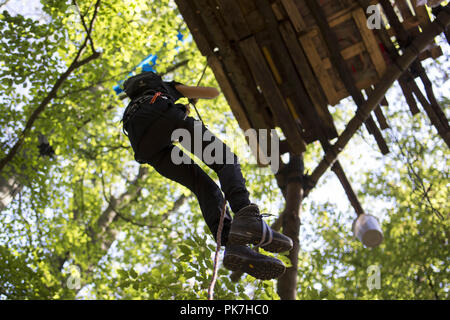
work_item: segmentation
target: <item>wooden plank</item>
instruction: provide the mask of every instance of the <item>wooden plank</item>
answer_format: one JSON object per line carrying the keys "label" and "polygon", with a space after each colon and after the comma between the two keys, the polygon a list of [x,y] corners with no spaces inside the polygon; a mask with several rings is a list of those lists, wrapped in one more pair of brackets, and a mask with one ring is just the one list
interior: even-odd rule
{"label": "wooden plank", "polygon": [[429,14],[425,6],[415,6],[414,10],[415,10],[416,15],[421,24],[422,28],[430,24],[431,22]]}
{"label": "wooden plank", "polygon": [[[238,5],[241,9],[244,15],[244,16],[249,14],[251,12],[256,10],[257,9],[257,5],[255,4],[254,0],[234,0],[235,5]],[[236,3],[237,1],[237,4]]]}
{"label": "wooden plank", "polygon": [[305,30],[307,26],[299,10],[294,1],[290,0],[281,0],[281,2],[285,9],[291,21],[293,26],[297,33],[299,33]]}
{"label": "wooden plank", "polygon": [[252,126],[239,99],[234,91],[233,87],[230,82],[227,76],[219,59],[215,56],[212,55],[208,57],[208,63],[213,71],[215,76],[228,103],[239,125],[244,132],[252,127]]}
{"label": "wooden plank", "polygon": [[261,89],[264,96],[268,102],[272,112],[278,120],[281,128],[293,152],[297,154],[304,152],[306,150],[304,141],[295,123],[290,115],[288,108],[281,93],[261,52],[254,37],[250,37],[240,41],[239,45],[245,56],[254,79],[254,80]]}
{"label": "wooden plank", "polygon": [[339,11],[332,15],[328,17],[327,18],[329,25],[332,28],[342,23],[351,19],[352,17],[352,13],[355,9],[359,7],[357,3],[355,2],[350,6],[340,11]]}
{"label": "wooden plank", "polygon": [[[304,139],[310,140],[308,136],[312,134],[316,125],[310,119],[317,119],[316,115],[311,118],[309,110],[315,111],[314,105],[305,88],[301,79],[301,73],[297,73],[293,60],[297,58],[291,58],[279,29],[279,24],[275,17],[271,8],[269,0],[258,0],[258,7],[261,14],[266,22],[266,31],[255,35],[257,42],[260,47],[267,47],[283,81],[279,83],[279,88],[284,97],[290,99],[295,109],[295,114],[299,115],[301,122],[301,133]],[[294,41],[298,43],[299,40]]]}
{"label": "wooden plank", "polygon": [[[279,27],[280,31],[291,57],[298,72],[301,76],[302,80],[315,108],[315,112],[312,110],[308,112],[309,121],[317,128],[322,127],[325,134],[328,139],[332,139],[338,135],[334,125],[333,119],[327,107],[327,101],[324,94],[320,88],[320,84],[314,74],[309,64],[306,56],[297,40],[294,29],[289,21],[283,21]],[[320,119],[320,123],[316,124],[315,122],[318,117]],[[321,135],[316,133],[315,137],[316,139]]]}
{"label": "wooden plank", "polygon": [[389,126],[385,117],[382,110],[381,105],[379,105],[379,106],[375,108],[374,112],[376,116],[377,120],[378,123],[381,129],[384,130],[389,128]]}
{"label": "wooden plank", "polygon": [[[389,128],[389,126],[381,108],[381,104],[374,109],[375,116],[376,114],[377,121],[381,129],[384,130],[388,128]],[[373,91],[374,90],[370,87],[365,90],[368,97]]]}
{"label": "wooden plank", "polygon": [[230,22],[227,18],[228,12],[224,10],[224,9],[217,1],[219,0],[207,0],[209,6],[215,8],[214,13],[219,25],[221,25],[222,29],[223,29],[224,33],[228,39],[236,41],[240,38],[239,37],[234,28]]}
{"label": "wooden plank", "polygon": [[366,47],[366,49],[369,54],[377,72],[380,77],[383,75],[386,69],[386,64],[384,59],[379,48],[378,42],[376,40],[373,31],[367,28],[366,17],[364,12],[360,7],[351,13],[357,25],[362,37]]}
{"label": "wooden plank", "polygon": [[[221,11],[223,12],[223,16],[229,25],[233,28],[234,32],[238,37],[240,39],[244,38],[248,36],[252,33],[247,25],[245,21],[244,16],[240,8],[240,6],[236,5],[235,0],[217,0]],[[232,40],[238,40],[237,38]]]}
{"label": "wooden plank", "polygon": [[313,42],[310,34],[309,33],[299,37],[299,39],[303,47],[303,49],[313,69],[316,76],[320,83],[324,93],[325,94],[330,105],[334,105],[338,104],[340,100],[335,89],[334,84],[328,74],[328,72],[323,63],[323,61],[320,57]]}
{"label": "wooden plank", "polygon": [[224,69],[237,95],[242,102],[242,105],[251,119],[251,123],[255,129],[271,129],[266,120],[265,109],[265,105],[255,99],[259,94],[255,87],[250,87],[251,81],[250,72],[246,67],[246,63],[242,63],[244,57],[239,56],[239,51],[232,49],[223,31],[217,23],[213,10],[207,4],[205,0],[189,1],[195,7],[202,8],[197,20],[205,24],[204,34],[210,38],[212,45],[220,48],[219,52],[213,52],[209,55],[216,55],[219,60],[223,63]]}
{"label": "wooden plank", "polygon": [[[364,52],[366,49],[363,43],[359,42],[341,51],[341,54],[345,61]],[[323,64],[325,69],[329,69],[333,67],[329,58],[325,58],[324,60],[323,58]]]}
{"label": "wooden plank", "polygon": [[196,11],[189,3],[188,1],[180,0],[175,0],[179,10],[183,17],[192,35],[197,46],[202,54],[202,55],[207,56],[212,53],[212,49],[208,41],[201,30],[202,22],[198,15],[195,11]]}
{"label": "wooden plank", "polygon": [[255,34],[262,31],[266,28],[266,24],[263,18],[258,10],[254,10],[245,15],[246,22],[250,29],[252,34]]}
{"label": "wooden plank", "polygon": [[413,17],[413,13],[406,0],[396,0],[396,2],[395,3],[401,14],[403,20],[405,20],[408,18]]}
{"label": "wooden plank", "polygon": [[[356,88],[360,90],[366,89],[371,87],[372,85],[378,81],[378,78],[373,77],[371,78],[364,78],[361,80],[355,83]],[[340,100],[341,100],[349,96],[350,94],[344,86],[342,89],[342,90],[337,91],[337,95]]]}
{"label": "wooden plank", "polygon": [[421,112],[419,110],[415,99],[412,93],[412,89],[410,88],[406,79],[407,78],[403,76],[398,81],[400,85],[407,103],[411,112],[413,116]]}
{"label": "wooden plank", "polygon": [[272,9],[277,20],[280,21],[284,19],[283,13],[280,8],[278,3],[276,2],[275,2],[271,4],[272,8]]}

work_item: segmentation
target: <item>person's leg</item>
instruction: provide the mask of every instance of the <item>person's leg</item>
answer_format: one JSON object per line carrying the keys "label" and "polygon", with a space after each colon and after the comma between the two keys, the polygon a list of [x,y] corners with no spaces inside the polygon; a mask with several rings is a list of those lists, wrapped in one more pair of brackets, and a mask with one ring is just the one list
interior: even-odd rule
{"label": "person's leg", "polygon": [[[141,163],[149,163],[162,175],[187,187],[196,195],[203,215],[210,230],[216,238],[220,215],[224,199],[219,188],[209,176],[185,154],[178,148],[172,144],[171,138],[173,130],[180,128],[193,128],[190,117],[187,125],[183,113],[177,106],[158,104],[145,109],[139,116],[135,122],[139,127],[133,128],[133,124],[129,125],[131,134],[129,139],[134,141],[134,147],[137,140],[141,140],[135,157]],[[279,277],[285,270],[283,263],[277,259],[263,255],[253,251],[244,244],[233,244],[227,239],[230,232],[232,218],[227,210],[222,235],[222,244],[226,246],[224,257],[224,266],[231,270],[240,270],[260,279],[270,279]],[[238,213],[247,212],[252,206],[248,204],[248,192],[245,187],[245,182],[237,162],[237,158],[234,154],[231,163],[223,164],[214,163],[208,165],[218,173],[222,188],[226,191],[227,199],[231,199],[234,208]],[[140,139],[136,132],[142,132],[142,126],[146,124],[145,118],[153,124]],[[174,156],[183,161],[174,163]],[[201,128],[203,132],[205,128],[202,124]],[[159,114],[158,118],[152,114]],[[260,214],[256,218],[259,222]],[[206,149],[203,145],[201,150]]]}
{"label": "person's leg", "polygon": [[186,129],[188,133],[188,139],[183,138],[180,142],[182,146],[192,153],[215,171],[219,179],[221,188],[233,212],[237,212],[246,206],[250,205],[249,194],[245,184],[246,181],[242,174],[238,158],[225,143],[224,143],[211,132],[207,128],[201,121],[198,121],[191,117],[186,117],[186,119],[179,119],[177,123],[177,129]]}
{"label": "person's leg", "polygon": [[[194,193],[197,198],[203,216],[208,227],[216,240],[217,232],[224,200],[221,190],[213,180],[187,155],[180,149],[172,144],[172,132],[179,127],[178,118],[179,120],[181,110],[177,110],[175,106],[170,104],[165,107],[162,102],[151,106],[155,113],[160,112],[157,121],[152,121],[152,125],[147,130],[141,139],[136,157],[140,162],[144,162],[149,164],[161,175],[186,187]],[[229,213],[228,208],[226,208],[226,212],[221,240],[222,244],[226,244],[232,218]],[[174,157],[182,162],[174,161]]]}

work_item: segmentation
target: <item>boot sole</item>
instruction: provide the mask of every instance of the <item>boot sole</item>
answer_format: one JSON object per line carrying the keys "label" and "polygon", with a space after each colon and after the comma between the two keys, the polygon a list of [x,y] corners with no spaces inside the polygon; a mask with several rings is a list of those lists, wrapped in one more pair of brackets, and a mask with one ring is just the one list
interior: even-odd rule
{"label": "boot sole", "polygon": [[263,280],[268,280],[277,278],[281,276],[285,271],[285,266],[274,262],[269,260],[263,261],[259,260],[249,259],[238,255],[230,254],[226,254],[223,260],[224,267],[232,271],[241,271],[246,273],[258,279]]}
{"label": "boot sole", "polygon": [[[261,240],[260,238],[253,235],[252,234],[234,233],[233,234],[232,229],[229,234],[228,240],[230,244],[245,245],[250,244],[257,245]],[[277,253],[283,252],[291,250],[293,245],[291,241],[287,242],[278,240],[274,238],[269,245],[261,247],[263,249],[270,252]]]}

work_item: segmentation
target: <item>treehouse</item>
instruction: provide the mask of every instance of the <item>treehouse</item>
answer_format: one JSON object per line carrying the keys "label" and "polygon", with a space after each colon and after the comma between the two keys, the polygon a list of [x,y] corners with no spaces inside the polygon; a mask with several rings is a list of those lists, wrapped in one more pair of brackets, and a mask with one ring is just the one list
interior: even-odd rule
{"label": "treehouse", "polygon": [[[275,175],[286,199],[286,206],[298,210],[298,192],[306,196],[326,170],[331,167],[341,182],[358,216],[364,213],[337,159],[339,153],[363,124],[374,138],[381,152],[386,155],[390,150],[381,132],[389,126],[382,108],[389,106],[384,94],[398,80],[412,116],[419,112],[418,101],[444,141],[450,146],[450,132],[448,122],[434,95],[432,85],[420,62],[429,59],[435,59],[443,54],[434,37],[444,32],[448,42],[449,7],[437,5],[433,10],[412,0],[389,1],[345,0],[175,0],[182,15],[189,28],[200,51],[206,58],[242,130],[280,128],[284,136],[280,142],[280,153],[289,153],[291,158],[300,157],[308,144],[318,141],[324,149],[325,156],[310,176],[304,176],[302,172],[284,174],[282,169]],[[339,136],[335,127],[331,110],[346,97],[351,97],[357,108],[354,118],[348,123],[346,128]],[[301,182],[294,192],[289,193],[289,182],[295,181],[291,176],[297,176]],[[421,90],[415,81],[423,81],[425,92]],[[283,220],[283,230],[292,226]],[[288,202],[290,193],[297,204]]]}

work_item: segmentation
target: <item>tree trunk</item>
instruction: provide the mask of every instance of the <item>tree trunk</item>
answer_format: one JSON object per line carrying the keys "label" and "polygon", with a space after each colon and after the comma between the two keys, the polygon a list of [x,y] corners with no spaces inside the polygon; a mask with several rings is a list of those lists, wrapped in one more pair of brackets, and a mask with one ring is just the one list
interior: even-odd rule
{"label": "tree trunk", "polygon": [[303,198],[303,173],[304,169],[302,156],[299,156],[291,154],[288,169],[286,199],[286,207],[282,221],[283,233],[288,236],[293,240],[293,249],[290,251],[288,256],[291,262],[292,266],[288,268],[283,276],[279,278],[277,286],[279,295],[282,300],[295,300],[297,296],[297,282],[299,245],[300,221],[300,208]]}

